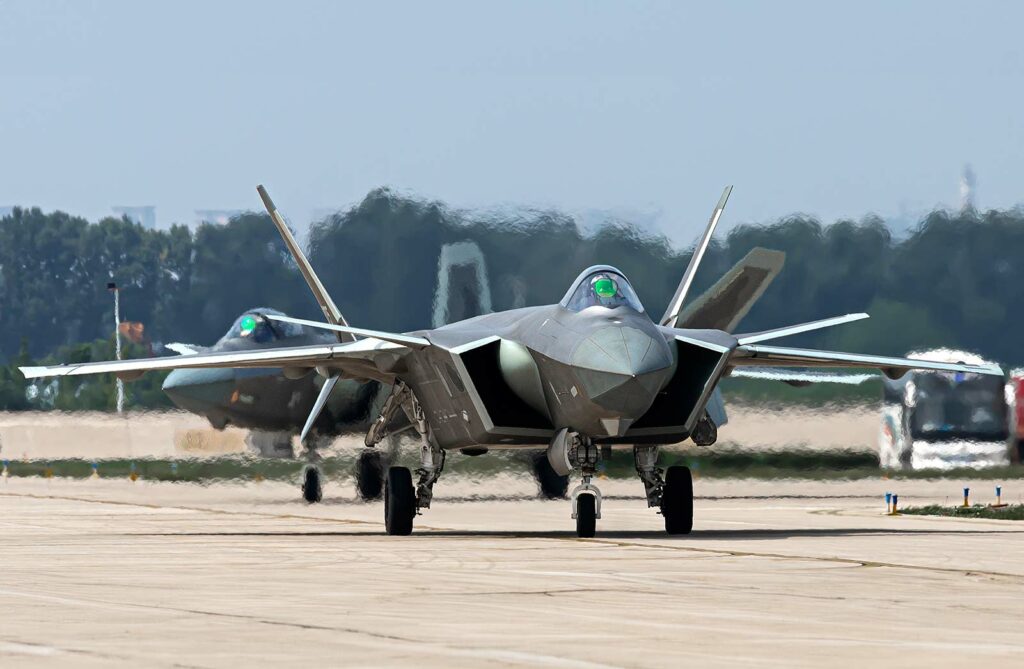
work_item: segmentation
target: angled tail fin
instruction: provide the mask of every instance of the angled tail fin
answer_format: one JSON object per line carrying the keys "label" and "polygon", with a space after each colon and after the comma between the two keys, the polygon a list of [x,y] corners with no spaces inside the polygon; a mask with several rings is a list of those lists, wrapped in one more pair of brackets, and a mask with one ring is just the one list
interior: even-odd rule
{"label": "angled tail fin", "polygon": [[709,245],[711,238],[725,207],[732,190],[732,186],[727,186],[714,210],[703,235],[695,247],[694,253],[686,269],[679,285],[660,322],[664,326],[675,327],[676,322],[699,265]]}
{"label": "angled tail fin", "polygon": [[[277,228],[314,296],[321,308],[327,321],[333,325],[348,326],[347,322],[321,282],[270,197],[264,186],[258,185],[257,190],[272,220]],[[344,332],[337,332],[338,341],[343,343],[356,340],[351,333]]]}
{"label": "angled tail fin", "polygon": [[782,269],[785,259],[783,252],[760,248],[754,248],[710,288],[682,311],[676,319],[674,327],[692,329],[716,329],[730,332],[734,330]]}

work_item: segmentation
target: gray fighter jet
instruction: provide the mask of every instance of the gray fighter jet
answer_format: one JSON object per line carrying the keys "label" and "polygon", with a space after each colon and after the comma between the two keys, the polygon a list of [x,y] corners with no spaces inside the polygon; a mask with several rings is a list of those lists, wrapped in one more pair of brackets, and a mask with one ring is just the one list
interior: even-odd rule
{"label": "gray fighter jet", "polygon": [[[415,515],[430,506],[433,487],[442,472],[447,450],[478,454],[492,448],[531,448],[546,444],[549,462],[558,473],[582,472],[582,481],[571,493],[572,510],[578,536],[593,536],[601,511],[601,495],[592,478],[605,448],[631,447],[650,507],[660,509],[668,534],[689,534],[693,518],[693,488],[690,470],[678,465],[663,472],[657,465],[658,447],[691,438],[700,445],[714,442],[717,427],[706,409],[718,382],[739,366],[874,368],[893,378],[913,368],[1003,374],[996,366],[976,366],[771,346],[762,342],[864,318],[866,314],[853,314],[751,334],[731,334],[728,329],[760,285],[742,268],[699,309],[683,310],[687,295],[732,188],[726,188],[663,316],[653,320],[623,273],[610,266],[593,266],[580,273],[558,304],[491,313],[430,330],[398,334],[350,327],[317,277],[262,185],[258,192],[324,313],[326,324],[270,315],[270,319],[333,331],[338,342],[260,351],[213,353],[158,359],[21,368],[27,378],[111,372],[128,379],[154,369],[276,367],[298,374],[313,369],[326,380],[308,419],[314,422],[337,383],[343,379],[374,380],[393,387],[365,438],[368,447],[378,443],[399,411],[406,413],[420,435],[420,464],[415,473],[404,467],[390,467],[385,482],[385,526],[387,534],[411,534]],[[705,315],[717,325],[708,328]]]}
{"label": "gray fighter jet", "polygon": [[[249,430],[249,442],[267,457],[293,457],[292,435],[299,434],[305,444],[308,463],[302,474],[302,497],[312,504],[323,500],[318,449],[326,440],[341,434],[364,433],[375,416],[374,402],[378,400],[382,387],[378,382],[361,383],[349,379],[336,386],[329,401],[313,423],[308,419],[325,379],[308,369],[297,375],[278,368],[187,368],[173,370],[163,382],[163,390],[180,409],[206,417],[215,429],[224,429],[228,424]],[[270,318],[286,316],[282,312],[262,307],[248,310],[236,318],[226,333],[211,347],[169,343],[168,348],[183,355],[253,351],[337,342],[332,333]],[[382,493],[384,464],[380,451],[367,449],[356,461],[356,490],[362,499],[378,499]]]}

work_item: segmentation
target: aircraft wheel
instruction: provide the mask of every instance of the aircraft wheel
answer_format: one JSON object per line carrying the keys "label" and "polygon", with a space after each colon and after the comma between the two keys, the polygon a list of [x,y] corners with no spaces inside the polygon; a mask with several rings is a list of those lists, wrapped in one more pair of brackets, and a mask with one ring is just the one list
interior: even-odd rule
{"label": "aircraft wheel", "polygon": [[387,535],[410,535],[413,528],[413,521],[416,514],[416,497],[412,482],[411,470],[405,467],[389,467],[387,474],[384,493],[385,503],[385,527]]}
{"label": "aircraft wheel", "polygon": [[303,472],[302,493],[303,499],[308,503],[319,503],[322,499],[322,490],[320,473],[317,467],[311,466],[307,466]]}
{"label": "aircraft wheel", "polygon": [[692,530],[693,516],[693,491],[692,476],[689,468],[685,466],[673,466],[668,468],[662,498],[661,510],[665,521],[666,532],[671,535],[689,534]]}
{"label": "aircraft wheel", "polygon": [[564,499],[567,495],[569,484],[569,476],[561,476],[555,472],[548,460],[546,452],[541,452],[533,457],[533,471],[543,497],[547,499]]}
{"label": "aircraft wheel", "polygon": [[367,449],[360,454],[356,464],[356,487],[360,499],[367,501],[379,499],[382,495],[384,483],[384,462],[382,454],[375,449]]}
{"label": "aircraft wheel", "polygon": [[577,536],[583,538],[591,538],[595,536],[596,530],[596,496],[592,494],[580,494],[577,498],[576,518],[577,528]]}

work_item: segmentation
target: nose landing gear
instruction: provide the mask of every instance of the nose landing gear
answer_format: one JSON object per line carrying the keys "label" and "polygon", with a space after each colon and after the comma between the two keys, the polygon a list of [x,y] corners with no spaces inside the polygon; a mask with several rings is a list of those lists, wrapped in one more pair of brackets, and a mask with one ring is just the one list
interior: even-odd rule
{"label": "nose landing gear", "polygon": [[571,492],[572,508],[572,518],[576,520],[577,536],[584,538],[594,537],[596,532],[596,520],[601,517],[601,494],[599,489],[591,482],[601,455],[601,449],[587,438],[563,428],[552,440],[547,452],[547,459],[553,473],[560,477],[567,477],[573,469],[580,469],[582,473],[582,482]]}

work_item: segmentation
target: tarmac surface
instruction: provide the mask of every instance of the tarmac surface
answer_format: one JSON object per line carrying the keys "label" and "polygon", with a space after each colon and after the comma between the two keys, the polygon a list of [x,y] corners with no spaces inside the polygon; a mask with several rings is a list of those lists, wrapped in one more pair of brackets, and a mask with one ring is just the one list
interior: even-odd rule
{"label": "tarmac surface", "polygon": [[[567,501],[537,501],[527,480],[498,477],[487,482],[439,482],[433,508],[420,517],[412,537],[387,537],[382,534],[382,503],[357,503],[346,484],[328,485],[322,505],[301,504],[296,487],[279,483],[197,485],[118,480],[13,479],[0,483],[0,666],[523,666],[556,667],[799,666],[1004,667],[1024,665],[1024,522],[884,515],[883,492],[896,489],[903,504],[956,503],[961,481],[860,481],[852,482],[697,480],[695,533],[686,537],[664,536],[660,516],[645,506],[638,481],[599,481],[606,497],[596,539],[576,539]],[[1004,501],[1018,502],[1024,481],[1004,481]],[[985,501],[992,482],[971,482],[976,501]]]}

